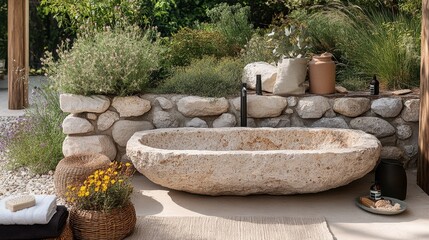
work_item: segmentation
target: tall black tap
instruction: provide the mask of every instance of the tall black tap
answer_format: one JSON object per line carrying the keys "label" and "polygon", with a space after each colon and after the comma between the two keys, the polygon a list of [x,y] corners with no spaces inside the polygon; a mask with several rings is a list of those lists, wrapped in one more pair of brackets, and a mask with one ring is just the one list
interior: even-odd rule
{"label": "tall black tap", "polygon": [[242,83],[241,92],[240,90],[241,102],[240,110],[241,118],[241,127],[247,127],[247,87],[246,83]]}

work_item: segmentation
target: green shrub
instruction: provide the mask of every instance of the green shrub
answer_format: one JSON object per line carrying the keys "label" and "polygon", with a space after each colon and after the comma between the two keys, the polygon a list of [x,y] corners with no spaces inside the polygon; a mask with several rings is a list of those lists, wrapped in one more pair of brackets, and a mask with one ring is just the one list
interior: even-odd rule
{"label": "green shrub", "polygon": [[274,43],[267,33],[264,32],[260,33],[255,33],[249,41],[245,46],[242,56],[244,63],[249,64],[247,63],[257,62],[261,61],[270,63],[272,62],[276,62],[280,59],[272,52],[275,48]]}
{"label": "green shrub", "polygon": [[227,46],[227,41],[221,33],[217,31],[198,29],[182,28],[177,33],[172,36],[171,42],[169,48],[168,55],[169,61],[172,66],[182,66],[189,65],[193,59],[199,59],[206,55],[211,55],[219,58],[227,56],[231,53],[230,52]]}
{"label": "green shrub", "polygon": [[367,21],[354,22],[354,26],[347,30],[346,36],[340,44],[340,47],[349,66],[351,71],[365,73],[368,77],[376,73],[382,86],[389,89],[406,88],[418,86],[419,81],[420,51],[420,21],[408,18],[401,15],[393,15],[386,12],[370,12],[367,17]]}
{"label": "green shrub", "polygon": [[231,58],[224,58],[219,60],[211,56],[206,56],[201,59],[195,60],[188,66],[184,67],[179,67],[175,70],[173,75],[164,82],[157,90],[160,93],[173,93],[211,97],[223,97],[232,95],[236,95],[239,91],[243,66],[243,63],[239,60]]}
{"label": "green shrub", "polygon": [[249,41],[252,35],[253,31],[253,26],[250,22],[250,7],[242,7],[242,5],[238,3],[238,4],[230,6],[226,3],[222,3],[215,6],[214,8],[207,10],[207,14],[210,18],[215,28],[222,33],[225,37],[230,47],[235,50],[236,53],[239,53],[240,49]]}
{"label": "green shrub", "polygon": [[54,170],[58,162],[63,158],[62,149],[62,143],[65,137],[62,131],[61,125],[66,115],[60,108],[59,103],[59,94],[45,86],[42,90],[35,90],[33,94],[34,102],[26,111],[23,119],[18,120],[19,126],[18,130],[12,135],[7,144],[9,163],[9,167],[16,168],[24,166],[36,173],[45,173],[50,170]]}
{"label": "green shrub", "polygon": [[149,32],[143,35],[138,28],[128,28],[123,29],[105,30],[91,34],[81,35],[75,42],[72,49],[68,50],[63,47],[58,51],[59,59],[56,63],[50,53],[44,61],[46,71],[50,79],[53,80],[54,86],[61,92],[71,93],[85,95],[97,94],[116,95],[123,96],[143,92],[147,86],[150,75],[153,71],[159,68],[159,64],[162,52],[162,48],[158,42],[152,42]]}

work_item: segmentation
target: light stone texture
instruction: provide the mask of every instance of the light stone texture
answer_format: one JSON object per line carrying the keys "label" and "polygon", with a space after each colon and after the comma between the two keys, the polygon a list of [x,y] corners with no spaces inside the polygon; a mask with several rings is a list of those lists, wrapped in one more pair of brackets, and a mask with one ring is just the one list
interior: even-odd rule
{"label": "light stone texture", "polygon": [[154,127],[151,122],[145,121],[136,121],[124,120],[120,120],[115,123],[112,128],[112,135],[114,140],[118,145],[123,147],[126,146],[127,142],[134,133],[140,131],[153,129]]}
{"label": "light stone texture", "polygon": [[370,100],[367,98],[362,98],[358,97],[360,98],[339,98],[335,99],[333,106],[333,110],[336,112],[345,116],[352,117],[356,117],[364,113],[370,109]]}
{"label": "light stone texture", "polygon": [[402,101],[402,99],[398,98],[381,98],[373,101],[371,105],[371,109],[377,114],[383,117],[389,118],[392,117],[396,117],[401,111],[403,106]]}
{"label": "light stone texture", "polygon": [[383,146],[381,150],[381,155],[379,156],[383,159],[393,159],[398,160],[402,159],[403,155],[404,155],[404,151],[401,149],[395,146]]}
{"label": "light stone texture", "polygon": [[224,98],[206,98],[194,96],[189,96],[180,99],[177,103],[178,111],[185,116],[189,117],[212,116],[220,115],[227,112],[229,105],[228,101]]}
{"label": "light stone texture", "polygon": [[125,117],[140,116],[144,114],[150,110],[151,108],[151,104],[148,100],[141,98],[137,96],[131,96],[127,97],[115,97],[113,100],[112,105],[118,112],[120,116],[121,117]]}
{"label": "light stone texture", "polygon": [[332,110],[334,109],[328,109],[324,114],[323,116],[327,118],[334,118],[338,115]]}
{"label": "light stone texture", "polygon": [[405,145],[403,146],[404,152],[408,157],[412,157],[416,155],[417,155],[418,151],[418,146],[416,145]]}
{"label": "light stone texture", "polygon": [[[283,111],[287,106],[287,99],[283,97],[277,96],[250,95],[247,95],[247,113],[249,117],[256,118],[264,118],[277,117],[281,115]],[[240,111],[241,108],[240,103],[240,98],[233,99],[233,104],[236,110]]]}
{"label": "light stone texture", "polygon": [[420,103],[420,99],[411,99],[406,101],[405,101],[403,110],[401,116],[405,121],[410,122],[418,122],[419,120],[419,113]]}
{"label": "light stone texture", "polygon": [[97,115],[93,113],[87,113],[86,116],[87,119],[92,120],[97,120]]}
{"label": "light stone texture", "polygon": [[291,123],[291,127],[305,127],[305,125],[302,119],[299,117],[295,115],[293,115],[290,117]]}
{"label": "light stone texture", "polygon": [[296,97],[291,96],[293,97],[287,97],[287,102],[289,107],[295,107],[298,101],[298,98]]}
{"label": "light stone texture", "polygon": [[108,129],[118,120],[119,120],[119,114],[113,111],[111,111],[109,110],[99,116],[99,118],[97,122],[97,126],[98,130],[103,131],[107,130]]}
{"label": "light stone texture", "polygon": [[403,140],[407,139],[411,137],[413,133],[411,126],[407,125],[400,125],[395,128],[397,129],[396,131],[397,137],[402,140]]}
{"label": "light stone texture", "polygon": [[216,195],[235,195],[266,194],[283,195],[290,194],[319,192],[345,185],[364,176],[374,168],[380,156],[381,146],[379,141],[373,136],[360,131],[341,129],[293,128],[211,128],[205,129],[181,128],[179,129],[160,129],[135,133],[129,141],[126,150],[136,169],[153,182],[168,188],[197,194]]}
{"label": "light stone texture", "polygon": [[331,108],[327,98],[320,96],[313,96],[311,97],[305,97],[300,99],[297,105],[296,110],[298,114],[301,118],[307,119],[314,118],[321,118],[325,112],[329,110]]}
{"label": "light stone texture", "polygon": [[64,134],[79,134],[91,132],[94,130],[94,127],[87,119],[75,116],[74,114],[69,114],[63,121],[62,125],[62,129]]}
{"label": "light stone texture", "polygon": [[171,114],[165,111],[155,111],[153,115],[153,124],[154,124],[156,128],[174,128],[179,126],[179,123],[177,119]]}
{"label": "light stone texture", "polygon": [[348,129],[349,127],[345,120],[343,118],[339,117],[334,117],[336,118],[322,118],[318,120],[311,125],[311,127],[315,127],[332,128],[339,128]]}
{"label": "light stone texture", "polygon": [[286,114],[293,114],[294,112],[295,111],[291,108],[287,108],[284,112]]}
{"label": "light stone texture", "polygon": [[272,93],[273,92],[273,88],[276,81],[277,75],[277,67],[265,62],[253,62],[255,63],[250,63],[245,66],[243,72],[242,78],[242,82],[246,82],[247,84],[247,88],[252,89],[256,89],[256,75],[259,74],[261,75],[262,90],[268,92]]}
{"label": "light stone texture", "polygon": [[379,139],[383,147],[384,146],[395,146],[397,143],[397,139],[396,135],[393,135],[391,136],[380,138]]}
{"label": "light stone texture", "polygon": [[190,120],[191,121],[186,122],[185,126],[187,127],[202,128],[208,128],[208,126],[207,122],[199,118],[194,118]]}
{"label": "light stone texture", "polygon": [[105,111],[109,108],[110,104],[110,99],[105,96],[100,95],[86,96],[71,94],[60,94],[60,107],[63,112],[72,113],[76,114],[77,113],[88,112],[97,113],[101,113]]}
{"label": "light stone texture", "polygon": [[117,152],[115,145],[110,136],[104,135],[94,135],[90,136],[67,136],[63,143],[62,150],[65,157],[70,156],[75,154],[94,153],[100,153],[106,155],[110,160],[114,160]]}
{"label": "light stone texture", "polygon": [[174,104],[171,101],[164,97],[157,97],[155,100],[159,103],[160,107],[164,110],[168,110],[173,108]]}
{"label": "light stone texture", "polygon": [[230,127],[234,127],[236,124],[237,123],[236,118],[233,114],[228,113],[224,113],[213,121],[213,128],[219,128]]}
{"label": "light stone texture", "polygon": [[390,136],[394,134],[395,134],[395,128],[388,122],[380,118],[374,117],[357,117],[359,118],[351,119],[350,124],[351,128],[361,130],[374,135],[379,138]]}

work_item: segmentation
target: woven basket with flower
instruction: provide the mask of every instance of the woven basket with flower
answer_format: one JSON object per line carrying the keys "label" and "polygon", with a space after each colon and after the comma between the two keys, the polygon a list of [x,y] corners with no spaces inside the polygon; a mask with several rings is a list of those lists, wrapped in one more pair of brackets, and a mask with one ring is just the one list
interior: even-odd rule
{"label": "woven basket with flower", "polygon": [[80,184],[68,186],[68,190],[66,194],[67,201],[72,207],[70,214],[70,222],[75,238],[80,239],[103,239],[110,240],[122,239],[131,234],[134,229],[136,222],[136,215],[134,207],[130,200],[131,194],[133,190],[131,183],[131,175],[135,172],[134,168],[131,164],[127,163],[112,162],[108,168],[96,170]]}

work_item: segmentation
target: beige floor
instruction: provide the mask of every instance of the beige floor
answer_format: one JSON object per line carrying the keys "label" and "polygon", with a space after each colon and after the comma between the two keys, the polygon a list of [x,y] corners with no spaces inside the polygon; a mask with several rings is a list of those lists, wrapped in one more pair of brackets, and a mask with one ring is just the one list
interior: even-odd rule
{"label": "beige floor", "polygon": [[429,197],[416,184],[416,171],[407,171],[408,179],[408,193],[406,201],[408,205],[408,210],[399,215],[391,216],[376,215],[364,211],[355,206],[354,199],[358,196],[367,194],[373,175],[372,173],[346,186],[320,193],[290,196],[278,196],[258,195],[242,197],[227,196],[213,197],[197,195],[167,189],[151,182],[142,175],[137,174],[134,179],[135,192],[133,196],[133,201],[136,207],[137,215],[174,216],[194,216],[198,215],[215,216],[277,216],[306,217],[321,216],[325,217],[332,232],[336,239],[343,240],[387,239],[392,240],[418,240],[429,239]]}

